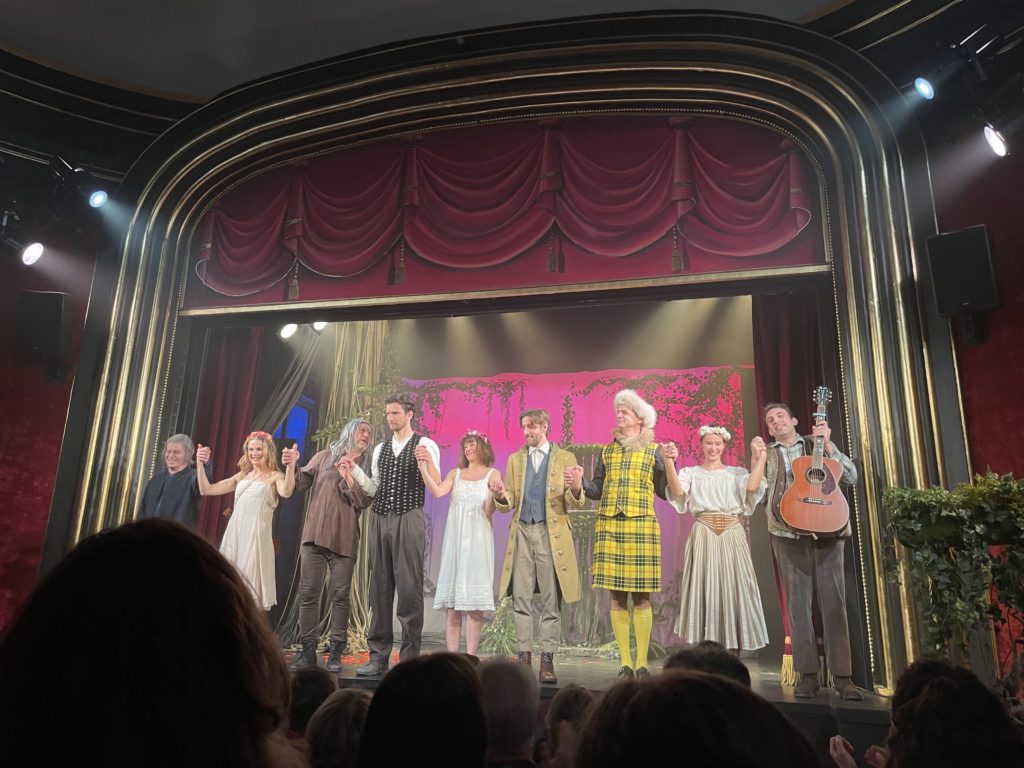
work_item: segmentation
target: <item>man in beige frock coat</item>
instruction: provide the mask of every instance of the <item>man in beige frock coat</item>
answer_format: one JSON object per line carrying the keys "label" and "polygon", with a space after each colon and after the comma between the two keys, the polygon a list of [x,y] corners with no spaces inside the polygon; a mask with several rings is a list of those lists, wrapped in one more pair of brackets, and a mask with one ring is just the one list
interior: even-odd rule
{"label": "man in beige frock coat", "polygon": [[560,644],[560,610],[562,601],[575,602],[581,597],[576,555],[567,510],[581,508],[585,503],[585,495],[574,496],[566,481],[571,478],[571,468],[579,466],[575,456],[548,441],[550,418],[545,410],[534,409],[523,412],[520,419],[526,444],[508,459],[504,481],[491,481],[490,488],[499,511],[513,511],[498,596],[512,595],[514,619],[520,661],[532,666],[533,626],[532,598],[536,591],[541,595],[539,622],[541,654],[539,682],[551,684],[558,683],[552,659]]}

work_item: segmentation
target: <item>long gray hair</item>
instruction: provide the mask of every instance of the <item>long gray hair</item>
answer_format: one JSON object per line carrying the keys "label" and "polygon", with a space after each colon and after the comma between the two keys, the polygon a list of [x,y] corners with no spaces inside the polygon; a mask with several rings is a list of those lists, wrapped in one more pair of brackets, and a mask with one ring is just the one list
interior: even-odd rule
{"label": "long gray hair", "polygon": [[371,441],[370,445],[372,446],[372,426],[369,421],[360,417],[356,417],[345,424],[341,430],[338,439],[330,443],[329,448],[331,453],[330,460],[332,464],[336,463],[341,457],[348,453],[353,446],[356,432],[360,425],[365,424],[371,429]]}

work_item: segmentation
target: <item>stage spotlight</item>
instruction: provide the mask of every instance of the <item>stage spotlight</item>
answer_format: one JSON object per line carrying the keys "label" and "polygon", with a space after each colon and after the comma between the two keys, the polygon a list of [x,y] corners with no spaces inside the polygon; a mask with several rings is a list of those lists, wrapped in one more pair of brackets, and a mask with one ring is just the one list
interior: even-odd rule
{"label": "stage spotlight", "polygon": [[931,101],[935,95],[935,91],[933,86],[929,80],[923,77],[917,77],[914,81],[915,90],[925,99]]}
{"label": "stage spotlight", "polygon": [[994,154],[1000,157],[1004,157],[1008,154],[1009,148],[1005,137],[990,123],[985,125],[984,130],[984,135],[988,145]]}
{"label": "stage spotlight", "polygon": [[44,246],[38,242],[32,242],[26,245],[12,235],[21,227],[21,218],[15,210],[5,210],[0,220],[0,242],[9,247],[16,253],[18,253],[23,263],[27,265],[35,264],[43,254]]}
{"label": "stage spotlight", "polygon": [[294,335],[298,329],[298,325],[294,323],[285,324],[280,330],[279,334],[282,339],[287,339]]}
{"label": "stage spotlight", "polygon": [[313,329],[318,333],[320,333],[327,327],[328,323],[324,321],[318,321],[313,323]]}
{"label": "stage spotlight", "polygon": [[44,252],[44,246],[39,242],[33,242],[21,249],[21,259],[24,264],[30,266],[36,263],[42,256]]}
{"label": "stage spotlight", "polygon": [[51,174],[58,181],[54,193],[55,207],[66,209],[58,212],[71,215],[75,199],[81,199],[87,201],[89,206],[94,209],[102,207],[108,200],[108,194],[88,171],[80,167],[76,167],[60,156],[52,156],[50,163]]}

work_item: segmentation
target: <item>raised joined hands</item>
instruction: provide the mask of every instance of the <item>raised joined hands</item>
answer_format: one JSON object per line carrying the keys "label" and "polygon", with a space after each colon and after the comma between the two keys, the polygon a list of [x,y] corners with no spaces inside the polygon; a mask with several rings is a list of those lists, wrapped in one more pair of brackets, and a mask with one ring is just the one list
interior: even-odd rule
{"label": "raised joined hands", "polygon": [[293,464],[297,464],[300,454],[297,443],[293,443],[292,448],[283,448],[281,455],[281,460],[283,465],[288,466]]}

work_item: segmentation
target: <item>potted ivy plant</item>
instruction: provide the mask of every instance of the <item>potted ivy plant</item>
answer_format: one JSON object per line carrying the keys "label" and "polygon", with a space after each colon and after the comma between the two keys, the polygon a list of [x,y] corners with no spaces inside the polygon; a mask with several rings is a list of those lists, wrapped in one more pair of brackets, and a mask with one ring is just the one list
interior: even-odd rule
{"label": "potted ivy plant", "polygon": [[1021,626],[1024,619],[1024,481],[990,472],[948,491],[940,488],[915,489],[894,487],[883,490],[882,504],[889,516],[888,529],[894,540],[905,548],[914,597],[923,619],[922,642],[925,650],[963,658],[971,632],[992,622],[1009,640],[1000,667],[1008,672],[1006,681],[1015,692],[1019,687],[1024,649]]}

